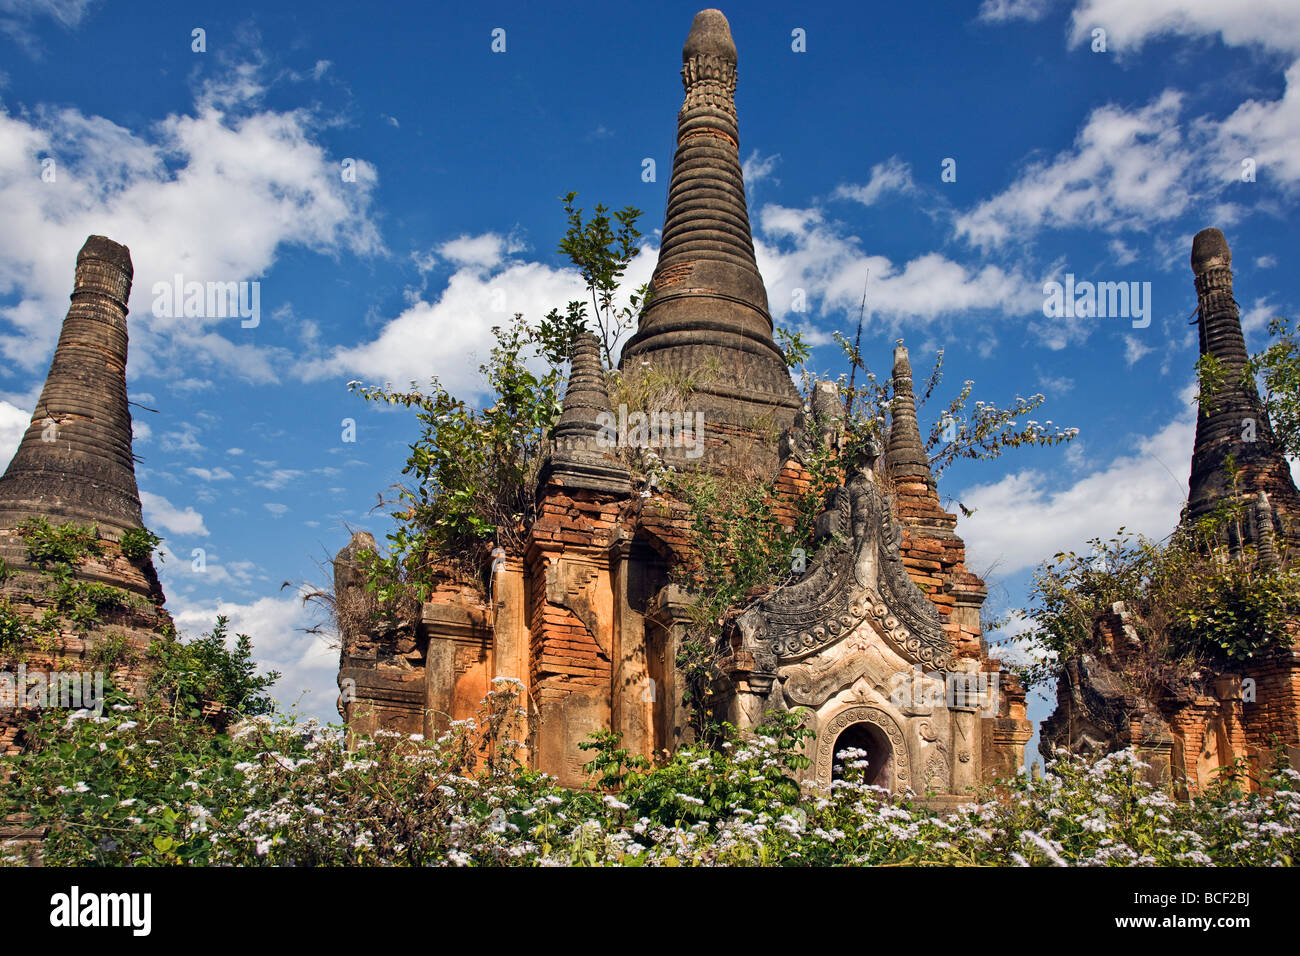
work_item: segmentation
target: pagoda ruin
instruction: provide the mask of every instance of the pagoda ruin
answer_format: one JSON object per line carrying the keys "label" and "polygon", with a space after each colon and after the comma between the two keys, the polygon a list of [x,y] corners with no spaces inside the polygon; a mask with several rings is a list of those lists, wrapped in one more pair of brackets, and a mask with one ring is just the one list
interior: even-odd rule
{"label": "pagoda ruin", "polygon": [[[692,738],[678,656],[692,622],[693,593],[671,573],[693,560],[692,517],[686,504],[637,479],[600,437],[601,423],[613,414],[597,339],[584,332],[574,350],[565,400],[536,488],[536,515],[521,546],[497,555],[487,590],[448,577],[408,619],[349,619],[341,629],[340,712],[354,735],[384,730],[437,735],[453,721],[473,717],[494,680],[507,677],[523,686],[525,763],[569,785],[586,784],[584,741],[596,730],[618,731],[624,747],[641,755],[671,751]],[[977,785],[1018,772],[1031,733],[1020,685],[988,656],[980,616],[987,589],[967,567],[955,516],[943,510],[919,431],[906,348],[896,350],[888,441],[859,453],[851,473],[827,495],[816,532],[823,545],[792,581],[756,596],[727,619],[714,649],[720,665],[712,705],[740,729],[755,727],[768,711],[807,708],[812,778],[827,785],[835,774],[834,753],[850,745],[868,752],[873,781],[896,792],[911,790],[940,802],[967,799]],[[683,49],[684,96],[659,258],[637,330],[621,353],[620,370],[645,367],[695,380],[688,402],[703,415],[702,452],[667,447],[659,452],[674,469],[756,474],[775,485],[778,519],[793,524],[789,502],[811,485],[805,458],[820,443],[833,442],[845,411],[834,383],[822,382],[806,409],[776,344],[764,286],[755,261],[741,169],[736,104],[737,53],[726,18],[714,9],[697,14]],[[368,606],[357,554],[375,548],[372,536],[359,532],[335,559],[335,598],[342,606]],[[952,695],[954,686],[986,690]]]}
{"label": "pagoda ruin", "polygon": [[[46,381],[26,431],[0,482],[0,614],[5,640],[0,646],[0,671],[20,674],[53,692],[47,682],[97,671],[109,673],[117,687],[137,688],[143,679],[143,656],[154,636],[175,631],[149,554],[124,554],[120,545],[123,534],[143,527],[132,449],[132,426],[125,378],[128,340],[127,316],[133,269],[128,248],[104,237],[91,235],[77,255],[73,293]],[[36,523],[52,529],[70,525],[97,532],[81,541],[82,555],[68,565],[70,582],[59,588],[50,573],[56,562],[32,555],[32,533]],[[0,749],[11,753],[21,747],[21,729],[31,709],[15,698],[14,706],[0,707]],[[81,609],[79,620],[66,612]],[[14,694],[29,690],[15,685]]]}
{"label": "pagoda ruin", "polygon": [[[1040,750],[1049,759],[1057,747],[1085,755],[1135,747],[1150,766],[1151,778],[1172,783],[1183,794],[1206,788],[1220,770],[1243,761],[1256,772],[1269,763],[1276,748],[1282,746],[1292,767],[1300,766],[1300,653],[1293,644],[1273,648],[1230,669],[1201,671],[1190,680],[1165,679],[1155,688],[1140,689],[1131,678],[1142,646],[1131,610],[1118,603],[1093,622],[1099,653],[1080,653],[1063,662],[1055,712],[1042,724]],[[1300,531],[1300,498],[1254,383],[1243,374],[1248,358],[1233,286],[1230,249],[1220,229],[1206,228],[1194,237],[1191,259],[1196,295],[1200,356],[1211,356],[1223,373],[1222,385],[1200,400],[1186,506],[1181,521],[1189,528],[1228,505],[1240,516],[1217,531],[1223,560],[1290,564],[1296,560]]]}

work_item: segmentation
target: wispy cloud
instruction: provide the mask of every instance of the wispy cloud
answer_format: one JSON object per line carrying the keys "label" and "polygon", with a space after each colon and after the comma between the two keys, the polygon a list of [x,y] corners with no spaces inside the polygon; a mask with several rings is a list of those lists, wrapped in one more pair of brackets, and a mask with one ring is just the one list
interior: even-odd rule
{"label": "wispy cloud", "polygon": [[[132,129],[76,109],[40,107],[19,117],[0,108],[0,208],[5,210],[6,228],[0,232],[0,287],[9,290],[17,301],[0,309],[13,331],[0,336],[0,355],[24,368],[37,369],[45,362],[58,330],[48,317],[64,310],[72,259],[88,234],[107,232],[131,249],[136,274],[131,300],[133,361],[145,371],[169,369],[180,354],[188,360],[198,357],[247,379],[273,380],[266,358],[211,326],[222,319],[172,319],[153,316],[154,285],[181,274],[190,282],[255,280],[270,268],[282,248],[296,246],[327,253],[377,254],[384,248],[369,209],[377,171],[363,159],[354,161],[355,182],[343,182],[339,164],[315,138],[321,119],[307,109],[272,111],[256,106],[263,91],[255,68],[235,68],[200,88],[191,112],[173,114],[145,129]],[[32,180],[44,159],[53,161],[53,181]]]}
{"label": "wispy cloud", "polygon": [[833,193],[834,198],[849,199],[870,207],[888,193],[907,193],[915,191],[916,187],[909,164],[895,156],[884,162],[874,165],[868,182],[864,185],[840,184]]}
{"label": "wispy cloud", "polygon": [[984,0],[979,9],[977,18],[982,21],[997,23],[1016,20],[1035,21],[1042,19],[1054,4],[1054,0]]}

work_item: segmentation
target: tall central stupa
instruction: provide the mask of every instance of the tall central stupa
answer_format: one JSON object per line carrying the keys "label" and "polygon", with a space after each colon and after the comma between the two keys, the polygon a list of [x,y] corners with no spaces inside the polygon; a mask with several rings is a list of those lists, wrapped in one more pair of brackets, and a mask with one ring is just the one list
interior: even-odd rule
{"label": "tall central stupa", "polygon": [[623,349],[619,368],[628,369],[647,363],[668,374],[689,375],[695,384],[690,404],[706,414],[710,458],[751,456],[767,446],[775,457],[774,437],[793,424],[802,403],[774,339],[766,292],[755,259],[740,161],[736,104],[737,52],[726,17],[714,8],[697,13],[683,49],[684,102],[678,117],[677,142],[658,263],[650,285],[650,302],[641,315],[638,330]]}

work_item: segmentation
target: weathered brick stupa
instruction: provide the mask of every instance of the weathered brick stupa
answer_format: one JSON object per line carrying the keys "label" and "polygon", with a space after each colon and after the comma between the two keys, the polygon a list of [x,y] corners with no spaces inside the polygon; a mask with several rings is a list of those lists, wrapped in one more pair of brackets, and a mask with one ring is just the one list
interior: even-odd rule
{"label": "weathered brick stupa", "polygon": [[[448,575],[410,621],[341,614],[340,709],[350,730],[436,734],[452,720],[472,717],[494,678],[519,680],[526,698],[525,758],[568,786],[586,784],[584,741],[596,730],[613,729],[633,753],[670,751],[692,738],[678,655],[691,633],[696,596],[671,571],[693,565],[695,529],[689,506],[634,476],[599,433],[612,411],[597,339],[588,331],[575,347],[564,406],[536,488],[537,514],[522,547],[497,559],[488,594]],[[878,784],[954,800],[966,798],[974,785],[1017,772],[1030,731],[1022,690],[986,656],[979,620],[985,585],[966,568],[955,517],[941,508],[918,428],[906,349],[896,353],[894,422],[886,452],[866,454],[848,479],[828,495],[818,529],[826,543],[794,583],[773,589],[733,615],[714,650],[720,662],[713,707],[743,729],[755,726],[767,711],[806,707],[816,737],[807,745],[815,780],[828,784],[835,772],[833,754],[848,745],[867,749]],[[845,412],[836,384],[822,381],[805,410],[773,339],[763,283],[755,264],[737,153],[734,44],[724,15],[708,9],[697,15],[683,51],[686,96],[654,292],[620,364],[625,374],[646,363],[658,371],[724,370],[689,396],[706,410],[703,453],[695,458],[656,448],[678,468],[756,474],[775,483],[775,509],[782,526],[794,527],[794,498],[810,488],[807,454],[837,442]],[[355,555],[375,542],[360,533],[335,558],[336,599],[342,609],[365,609],[369,601]],[[994,693],[949,695],[953,681]]]}
{"label": "weathered brick stupa", "polygon": [[[1202,789],[1214,780],[1216,772],[1244,757],[1257,771],[1270,760],[1277,744],[1287,749],[1292,767],[1300,768],[1300,653],[1294,644],[1258,655],[1229,672],[1202,672],[1192,681],[1166,681],[1149,694],[1138,691],[1133,676],[1143,648],[1130,610],[1119,604],[1093,622],[1100,653],[1082,653],[1062,663],[1056,711],[1042,725],[1040,751],[1049,759],[1057,746],[1079,753],[1107,752],[1135,745],[1150,765],[1153,779],[1170,780],[1184,793]],[[1241,382],[1247,354],[1233,287],[1230,249],[1220,229],[1207,228],[1195,235],[1191,257],[1197,300],[1200,354],[1214,356],[1227,374],[1223,386],[1199,407],[1184,523],[1196,522],[1235,499],[1241,514],[1220,531],[1228,560],[1292,564],[1296,559],[1300,498],[1254,384]],[[1235,483],[1229,472],[1229,457],[1238,467]]]}
{"label": "weathered brick stupa", "polygon": [[[141,655],[156,634],[173,629],[157,576],[149,556],[126,557],[118,543],[124,531],[142,528],[141,504],[135,478],[125,372],[127,359],[127,307],[133,272],[128,248],[101,236],[90,236],[77,256],[73,294],[44,388],[19,447],[0,481],[0,556],[9,572],[0,577],[0,670],[13,674],[20,664],[28,674],[107,671],[128,687],[141,679]],[[99,541],[91,541],[72,562],[72,586],[59,591],[51,573],[51,561],[34,561],[21,527],[32,520],[45,520],[52,529],[68,524],[97,528]],[[16,748],[24,714],[22,707],[0,710],[0,747]],[[82,623],[74,623],[68,614],[74,610]]]}
{"label": "weathered brick stupa", "polygon": [[109,532],[142,525],[141,507],[134,474],[125,372],[127,357],[127,305],[134,271],[127,248],[101,236],[90,236],[78,255],[72,303],[65,320],[48,376],[27,432],[0,482],[0,526],[14,527],[25,517],[40,515],[101,524]]}
{"label": "weathered brick stupa", "polygon": [[[1221,502],[1234,497],[1251,505],[1250,519],[1240,525],[1240,541],[1236,523],[1232,524],[1230,545],[1235,548],[1242,545],[1274,547],[1273,534],[1280,534],[1290,544],[1300,543],[1300,502],[1286,459],[1279,452],[1271,424],[1253,382],[1241,381],[1248,359],[1236,301],[1234,297],[1231,253],[1221,230],[1208,227],[1194,237],[1191,262],[1195,279],[1200,355],[1214,357],[1224,372],[1224,385],[1199,409],[1185,520],[1196,521],[1213,511]],[[1230,455],[1240,472],[1234,489],[1227,464]]]}
{"label": "weathered brick stupa", "polygon": [[647,362],[659,371],[689,377],[696,383],[690,401],[705,416],[714,440],[712,458],[757,459],[772,468],[775,442],[762,440],[762,434],[779,434],[792,425],[802,402],[791,381],[783,355],[774,342],[766,291],[756,264],[740,161],[736,103],[737,53],[728,22],[719,10],[698,12],[682,51],[685,98],[678,116],[677,143],[658,260],[637,332],[621,351],[620,368],[630,369]]}

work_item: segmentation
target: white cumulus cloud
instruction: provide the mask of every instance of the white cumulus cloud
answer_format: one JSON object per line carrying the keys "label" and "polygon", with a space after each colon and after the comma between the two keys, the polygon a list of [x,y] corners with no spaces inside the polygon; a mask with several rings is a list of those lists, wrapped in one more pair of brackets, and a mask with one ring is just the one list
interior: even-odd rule
{"label": "white cumulus cloud", "polygon": [[1188,146],[1179,119],[1183,95],[1170,89],[1144,107],[1132,110],[1111,104],[1097,108],[1088,116],[1071,149],[1061,152],[1051,159],[1033,162],[1011,186],[956,219],[955,232],[978,246],[995,246],[1038,229],[1089,227],[1111,232],[1147,229],[1150,223],[1172,220],[1185,210],[1191,197],[1193,152]]}
{"label": "white cumulus cloud", "polygon": [[996,566],[999,574],[1008,575],[1036,566],[1059,551],[1080,549],[1090,537],[1108,537],[1121,527],[1160,540],[1174,529],[1187,495],[1187,477],[1195,430],[1195,414],[1189,411],[1156,433],[1138,440],[1132,454],[1121,456],[1072,484],[1060,486],[1051,475],[1038,470],[1017,471],[996,482],[967,489],[957,497],[976,514],[962,522],[961,531],[976,566]]}
{"label": "white cumulus cloud", "polygon": [[7,401],[0,400],[0,473],[2,473],[16,451],[31,421],[31,413],[16,406]]}
{"label": "white cumulus cloud", "polygon": [[[0,356],[31,370],[43,365],[59,331],[50,317],[65,312],[76,253],[89,234],[103,234],[130,247],[135,273],[131,305],[132,363],[166,369],[174,355],[224,367],[251,381],[274,381],[274,373],[250,345],[231,340],[230,319],[170,319],[152,315],[155,283],[171,283],[178,273],[188,282],[255,281],[273,266],[282,247],[299,246],[329,254],[344,251],[365,255],[382,251],[382,242],[368,211],[377,173],[369,163],[356,160],[356,183],[342,182],[339,163],[314,138],[320,119],[308,110],[267,111],[255,105],[263,91],[252,68],[241,67],[224,81],[202,87],[190,112],[172,114],[151,125],[131,128],[70,108],[37,107],[18,117],[0,107],[0,208],[5,210],[5,228],[0,231],[0,293],[17,300],[0,311],[12,330],[0,337]],[[42,160],[52,160],[53,181],[41,181]]]}
{"label": "white cumulus cloud", "polygon": [[1070,44],[1077,45],[1089,42],[1093,28],[1101,27],[1106,30],[1108,49],[1137,51],[1150,40],[1165,36],[1196,36],[1219,35],[1225,44],[1237,46],[1256,45],[1277,51],[1300,52],[1300,6],[1292,0],[1252,0],[1247,4],[1227,3],[1215,0],[1083,0],[1074,11],[1071,20]]}
{"label": "white cumulus cloud", "polygon": [[182,509],[174,505],[163,496],[142,490],[140,496],[146,526],[156,530],[162,530],[178,535],[207,536],[209,533],[204,524],[203,516],[188,505]]}

